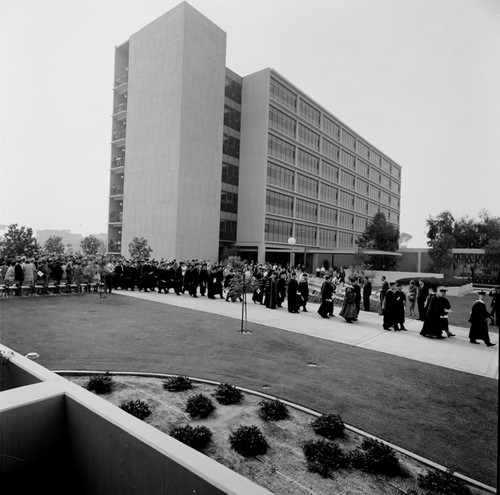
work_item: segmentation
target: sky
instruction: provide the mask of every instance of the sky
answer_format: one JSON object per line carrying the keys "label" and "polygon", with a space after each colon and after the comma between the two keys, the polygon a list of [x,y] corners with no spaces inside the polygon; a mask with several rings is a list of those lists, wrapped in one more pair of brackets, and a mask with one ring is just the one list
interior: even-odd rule
{"label": "sky", "polygon": [[[402,167],[400,231],[413,236],[407,247],[426,247],[426,219],[448,209],[456,218],[466,216],[476,218],[483,208],[500,217],[500,0],[189,0],[192,5],[227,33],[226,66],[242,77],[270,66]],[[0,0],[0,225],[15,223],[36,229],[65,229],[85,235],[107,232],[114,48],[143,27],[181,2],[175,0]]]}

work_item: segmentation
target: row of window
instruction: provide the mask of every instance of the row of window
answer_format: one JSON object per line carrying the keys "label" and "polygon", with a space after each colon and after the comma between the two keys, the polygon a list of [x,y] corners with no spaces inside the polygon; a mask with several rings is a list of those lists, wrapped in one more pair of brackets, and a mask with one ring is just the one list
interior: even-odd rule
{"label": "row of window", "polygon": [[239,132],[240,132],[241,122],[241,112],[226,105],[224,107],[224,125],[229,127]]}
{"label": "row of window", "polygon": [[323,228],[317,228],[312,226],[295,223],[295,232],[293,232],[293,223],[274,219],[266,219],[265,226],[265,240],[271,242],[286,243],[290,237],[294,236],[298,244],[319,247],[337,248],[348,247],[354,247],[355,235],[351,233]]}
{"label": "row of window", "polygon": [[221,193],[221,208],[220,206],[221,211],[232,213],[238,213],[238,194],[233,192],[222,190]]}
{"label": "row of window", "polygon": [[[297,188],[295,188],[295,172],[287,168],[268,161],[267,172],[267,183],[285,189],[309,196],[315,198],[319,198],[326,202],[348,208],[354,208],[354,195],[346,191],[341,191],[337,188],[301,174],[297,172]],[[327,173],[322,174],[328,179],[341,185],[373,199],[380,201],[385,204],[399,209],[400,201],[397,196],[393,196],[377,187],[372,185],[365,181],[358,178],[346,171],[338,171],[332,170],[333,167],[327,164],[329,167],[323,170]],[[304,166],[300,168],[307,168],[307,162],[304,157]],[[311,167],[307,169],[311,172]]]}
{"label": "row of window", "polygon": [[[266,191],[266,212],[276,214],[293,218],[293,217],[314,222],[318,222],[318,212],[319,214],[319,223],[334,226],[361,231],[365,229],[368,221],[366,217],[359,217],[351,213],[334,209],[327,206],[308,201],[298,198],[295,199],[291,196],[273,191]],[[390,222],[393,219],[398,219],[398,215],[385,208],[358,198],[355,203],[354,196],[340,191],[339,206],[367,215],[371,209],[370,216],[372,216],[379,211],[383,211]],[[223,211],[230,211],[236,213],[235,211],[227,209]],[[237,195],[233,194],[236,198],[237,202]]]}
{"label": "row of window", "polygon": [[[358,174],[380,184],[390,190],[396,192],[400,193],[400,184],[380,172],[344,150],[340,150],[338,146],[326,140],[322,140],[322,153],[353,171],[357,171]],[[272,134],[269,134],[268,141],[268,151],[269,155],[291,164],[299,167],[318,175],[320,157],[299,148],[296,153],[296,146]],[[335,182],[338,181],[339,168],[321,159],[323,176]],[[312,147],[310,143],[304,143]]]}
{"label": "row of window", "polygon": [[225,96],[235,102],[241,105],[242,93],[242,85],[234,80],[227,76],[226,75],[225,82]]}
{"label": "row of window", "polygon": [[[273,78],[271,78],[270,89],[271,97],[288,109],[299,115],[308,122],[319,128],[329,136],[340,142],[348,148],[371,162],[371,163],[381,167],[386,172],[399,179],[400,177],[400,169],[381,156],[378,152],[372,149],[354,135],[325,115],[321,119],[321,112],[316,108],[303,99],[299,98],[297,94]],[[288,124],[295,129],[296,122],[291,117],[286,116],[292,121]],[[290,133],[289,136],[294,137],[295,134]],[[297,113],[297,101],[299,102]]]}

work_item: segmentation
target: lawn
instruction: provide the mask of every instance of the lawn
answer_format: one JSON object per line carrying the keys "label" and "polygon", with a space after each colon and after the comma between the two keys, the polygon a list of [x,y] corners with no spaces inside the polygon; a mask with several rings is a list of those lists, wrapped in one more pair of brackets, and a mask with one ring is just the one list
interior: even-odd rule
{"label": "lawn", "polygon": [[[340,414],[345,422],[415,453],[447,466],[488,485],[496,486],[497,466],[497,415],[498,381],[386,354],[253,324],[253,334],[240,335],[238,321],[221,316],[117,296],[101,299],[96,295],[71,296],[4,300],[0,303],[2,343],[23,354],[33,351],[40,353],[39,363],[53,370],[69,369],[86,370],[140,371],[190,375],[229,383],[267,393],[306,406],[319,412]],[[316,367],[307,366],[311,362],[317,363]]]}

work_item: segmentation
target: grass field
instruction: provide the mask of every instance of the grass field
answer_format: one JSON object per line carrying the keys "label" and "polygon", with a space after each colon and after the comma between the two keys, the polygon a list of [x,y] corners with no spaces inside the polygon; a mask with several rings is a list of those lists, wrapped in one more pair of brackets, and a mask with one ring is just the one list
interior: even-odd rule
{"label": "grass field", "polygon": [[[11,299],[0,302],[1,343],[23,354],[34,350],[41,355],[39,363],[50,369],[137,371],[183,374],[225,382],[256,390],[269,387],[266,392],[324,413],[332,412],[341,415],[345,422],[489,485],[496,486],[497,460],[498,381],[377,352],[257,325],[251,335],[240,335],[235,320],[221,316],[117,296],[105,299],[89,295],[85,296]],[[311,362],[318,363],[316,367],[306,366]]]}

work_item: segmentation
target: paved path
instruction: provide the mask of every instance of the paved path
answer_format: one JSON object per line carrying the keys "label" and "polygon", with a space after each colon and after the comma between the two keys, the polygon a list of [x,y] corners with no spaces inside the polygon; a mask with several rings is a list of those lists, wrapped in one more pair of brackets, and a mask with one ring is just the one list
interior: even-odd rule
{"label": "paved path", "polygon": [[[349,324],[342,318],[338,316],[339,308],[335,308],[336,318],[322,319],[316,312],[319,305],[314,303],[307,303],[308,313],[293,314],[288,312],[286,308],[271,310],[261,305],[252,303],[250,295],[246,306],[247,320],[243,327],[252,332],[252,323],[269,326],[275,328],[376,351],[383,352],[498,380],[499,357],[498,346],[488,348],[482,343],[478,345],[469,344],[468,329],[454,326],[449,329],[457,336],[440,340],[426,338],[419,335],[422,325],[420,321],[410,318],[404,324],[409,331],[391,332],[382,329],[382,317],[372,312],[367,313],[362,311],[357,322]],[[159,294],[155,292],[117,291],[110,296],[119,295],[153,301],[174,306],[212,313],[237,319],[241,329],[242,311],[242,304],[227,302],[221,299],[210,300],[205,297],[192,298],[187,294],[178,296],[173,293]],[[496,343],[494,334],[492,341]]]}

